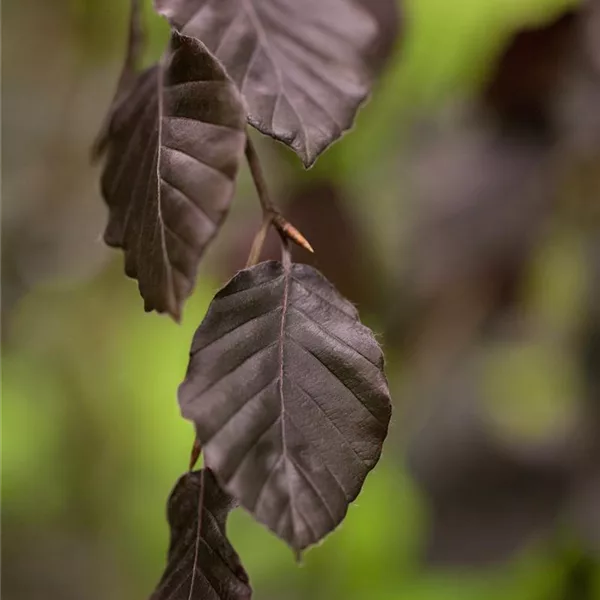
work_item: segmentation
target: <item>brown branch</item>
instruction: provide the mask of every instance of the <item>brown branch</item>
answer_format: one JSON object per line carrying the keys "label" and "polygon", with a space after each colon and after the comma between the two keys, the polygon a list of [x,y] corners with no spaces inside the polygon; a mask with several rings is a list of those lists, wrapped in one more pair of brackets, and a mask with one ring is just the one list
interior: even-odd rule
{"label": "brown branch", "polygon": [[198,439],[195,437],[191,451],[190,456],[189,467],[189,471],[192,471],[199,458],[202,451],[201,445]]}
{"label": "brown branch", "polygon": [[310,252],[314,252],[313,248],[301,233],[285,219],[271,199],[257,151],[248,135],[245,150],[246,157],[263,213],[263,223],[253,242],[251,251],[248,259],[247,266],[252,266],[257,263],[270,225],[276,229],[283,241],[290,240]]}
{"label": "brown branch", "polygon": [[250,253],[247,261],[246,268],[252,267],[258,263],[268,230],[272,223],[272,219],[268,217],[265,217],[260,228],[253,241]]}

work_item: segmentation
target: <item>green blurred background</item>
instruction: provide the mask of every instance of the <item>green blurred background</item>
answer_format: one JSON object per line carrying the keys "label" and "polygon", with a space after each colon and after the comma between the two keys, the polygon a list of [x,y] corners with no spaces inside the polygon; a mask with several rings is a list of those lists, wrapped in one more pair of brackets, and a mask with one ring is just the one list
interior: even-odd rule
{"label": "green blurred background", "polygon": [[[89,166],[88,151],[114,91],[125,41],[128,4],[125,0],[4,0],[2,8],[3,75],[2,338],[2,576],[6,600],[130,599],[148,597],[162,571],[168,540],[164,503],[173,484],[185,469],[194,432],[179,415],[175,392],[184,375],[191,338],[214,292],[242,265],[260,216],[246,171],[242,175],[232,215],[201,268],[197,290],[187,306],[181,327],[156,314],[144,314],[135,283],[123,277],[121,254],[105,249],[100,238],[107,214],[98,190],[99,168]],[[429,533],[431,506],[407,468],[406,446],[419,421],[414,365],[401,333],[389,336],[387,370],[396,402],[392,428],[382,458],[341,527],[296,565],[291,550],[240,510],[229,521],[231,537],[251,577],[256,599],[432,600],[554,600],[600,599],[600,572],[593,552],[586,550],[567,518],[559,517],[550,537],[524,545],[494,565],[433,568],[422,560]],[[372,258],[350,271],[348,287],[385,289],[355,300],[369,325],[387,339],[390,316],[400,304],[393,283],[403,286],[399,266],[408,260],[403,243],[409,238],[415,212],[405,177],[415,139],[415,123],[428,120],[448,106],[475,96],[516,29],[544,24],[578,2],[554,0],[404,0],[402,5],[402,35],[394,54],[354,130],[328,152],[311,172],[303,173],[292,155],[266,141],[261,144],[273,188],[281,195],[303,182],[325,182],[341,196],[344,214],[360,227],[359,239]],[[544,327],[544,335],[486,352],[486,414],[496,435],[517,445],[553,435],[572,416],[585,377],[568,337],[579,328],[589,293],[587,242],[578,222],[553,224],[527,265],[526,308]],[[159,56],[168,28],[145,7],[150,36],[148,62]],[[572,583],[584,561],[587,566],[583,596]],[[444,370],[435,370],[443,385]]]}

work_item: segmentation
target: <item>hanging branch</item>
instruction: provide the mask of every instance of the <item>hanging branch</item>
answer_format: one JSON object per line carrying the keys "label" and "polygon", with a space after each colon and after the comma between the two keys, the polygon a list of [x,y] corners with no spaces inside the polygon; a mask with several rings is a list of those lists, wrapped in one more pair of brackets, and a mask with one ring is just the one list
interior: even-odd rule
{"label": "hanging branch", "polygon": [[[262,211],[262,224],[251,247],[247,268],[236,275],[215,296],[191,343],[189,368],[177,394],[182,416],[195,424],[195,438],[190,452],[189,471],[177,483],[167,504],[171,539],[165,572],[150,600],[250,600],[252,591],[245,571],[226,534],[226,520],[232,509],[241,505],[297,553],[319,542],[341,523],[368,475],[378,462],[390,423],[391,403],[381,348],[373,333],[360,322],[357,310],[314,267],[291,262],[290,241],[313,253],[308,240],[286,220],[270,196],[257,151],[248,135],[248,124],[293,149],[307,168],[354,123],[355,114],[371,90],[373,50],[380,39],[380,22],[397,18],[395,0],[379,0],[387,16],[381,19],[352,0],[329,0],[307,8],[294,0],[247,0],[240,14],[238,0],[153,0],[155,10],[169,20],[171,36],[160,61],[140,72],[144,36],[140,16],[141,0],[132,0],[127,54],[115,96],[94,148],[94,157],[104,159],[101,188],[109,213],[104,242],[123,251],[127,276],[137,279],[145,310],[167,313],[179,322],[185,303],[195,288],[200,259],[221,228],[233,198],[239,167],[245,153]],[[272,225],[281,237],[282,260],[258,263],[268,230]],[[202,454],[205,462],[202,471],[191,471]]]}

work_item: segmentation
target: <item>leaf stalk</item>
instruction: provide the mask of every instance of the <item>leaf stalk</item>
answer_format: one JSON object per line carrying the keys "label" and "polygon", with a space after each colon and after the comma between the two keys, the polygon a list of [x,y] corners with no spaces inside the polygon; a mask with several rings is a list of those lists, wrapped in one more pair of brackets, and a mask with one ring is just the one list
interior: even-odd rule
{"label": "leaf stalk", "polygon": [[247,263],[247,267],[255,265],[259,259],[269,226],[273,226],[279,234],[283,241],[290,240],[313,254],[313,248],[300,231],[288,222],[274,203],[269,193],[264,174],[256,148],[250,137],[247,136],[245,154],[263,213],[263,221],[260,229],[255,237]]}

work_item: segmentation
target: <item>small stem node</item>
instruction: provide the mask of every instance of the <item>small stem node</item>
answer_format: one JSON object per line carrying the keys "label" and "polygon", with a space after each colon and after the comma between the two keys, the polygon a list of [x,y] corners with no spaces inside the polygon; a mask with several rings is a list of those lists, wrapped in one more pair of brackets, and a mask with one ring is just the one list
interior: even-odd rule
{"label": "small stem node", "polygon": [[299,230],[292,225],[278,212],[273,218],[273,224],[280,234],[281,236],[291,240],[299,246],[312,253],[314,253],[313,248]]}
{"label": "small stem node", "polygon": [[260,229],[254,238],[249,256],[246,265],[246,269],[254,266],[258,263],[268,230],[272,223],[272,217],[267,214],[264,218]]}
{"label": "small stem node", "polygon": [[283,240],[289,239],[309,252],[314,253],[313,248],[300,231],[287,221],[273,202],[269,194],[265,178],[255,146],[248,135],[247,139],[245,153],[263,213],[263,222],[261,228],[255,237],[247,263],[247,268],[257,263],[264,243],[269,226],[273,225]]}

